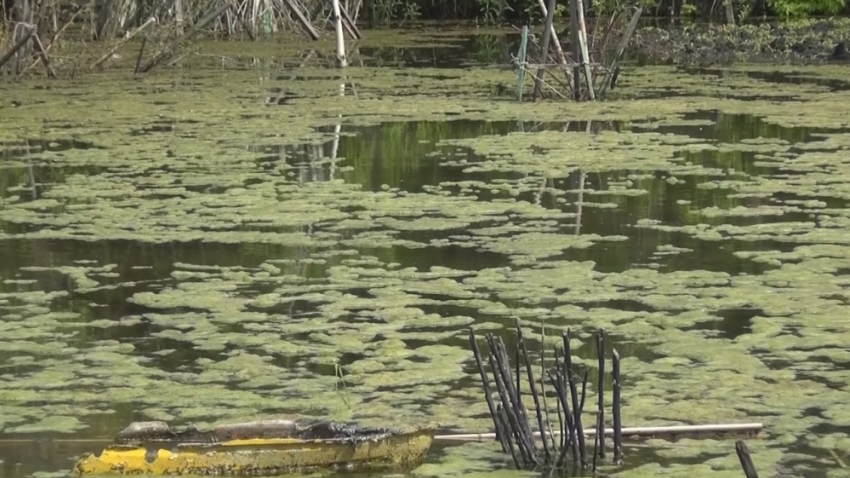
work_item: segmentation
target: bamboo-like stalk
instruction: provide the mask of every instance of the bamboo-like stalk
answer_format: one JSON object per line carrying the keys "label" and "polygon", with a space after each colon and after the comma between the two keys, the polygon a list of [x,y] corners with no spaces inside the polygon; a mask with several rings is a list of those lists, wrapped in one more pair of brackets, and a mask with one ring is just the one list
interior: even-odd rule
{"label": "bamboo-like stalk", "polygon": [[[604,330],[600,329],[597,336],[598,374],[597,394],[598,404],[598,422],[597,426],[600,431],[604,429],[605,410],[604,403],[604,387],[605,365],[605,335]],[[605,446],[604,433],[597,432],[597,439],[599,446],[598,454],[599,458],[605,458]]]}
{"label": "bamboo-like stalk", "polygon": [[621,463],[623,459],[622,444],[621,402],[621,396],[620,357],[618,352],[615,348],[612,353],[613,398],[613,408],[612,412],[613,418],[614,440],[614,459],[617,464]]}
{"label": "bamboo-like stalk", "polygon": [[[494,420],[494,427],[498,427],[499,424],[496,420],[496,408],[493,399],[488,376],[484,367],[481,354],[474,331],[470,329],[469,341],[473,351],[473,353],[485,393],[485,397],[491,416]],[[507,444],[502,441],[503,451],[507,451]]]}
{"label": "bamboo-like stalk", "polygon": [[521,103],[524,89],[524,84],[526,69],[526,55],[528,36],[528,27],[524,24],[522,28],[521,45],[518,53],[519,61],[518,83],[517,90],[517,98]]}
{"label": "bamboo-like stalk", "polygon": [[583,66],[587,85],[589,98],[591,101],[595,100],[595,93],[594,93],[592,76],[590,68],[590,63],[591,61],[588,50],[587,36],[587,32],[584,14],[583,0],[576,0],[576,6],[577,18],[579,26],[578,37],[579,45],[581,49]]}
{"label": "bamboo-like stalk", "polygon": [[[528,462],[530,459],[530,446],[524,439],[519,417],[517,411],[513,405],[515,399],[512,400],[511,393],[506,384],[512,384],[509,370],[504,370],[500,358],[500,353],[491,334],[488,334],[487,339],[490,349],[490,362],[496,384],[496,387],[499,392],[502,406],[502,410],[507,416],[508,420],[503,422],[506,428],[505,435],[512,435],[522,456],[522,462]],[[520,468],[520,461],[516,464]]]}
{"label": "bamboo-like stalk", "polygon": [[579,43],[579,32],[578,17],[576,13],[578,9],[578,4],[577,0],[569,0],[570,16],[570,32],[573,66],[573,70],[572,74],[573,78],[573,96],[576,101],[581,100],[581,82],[580,65],[582,61],[581,57],[582,53]]}
{"label": "bamboo-like stalk", "polygon": [[[517,328],[519,346],[525,359],[526,367],[531,393],[534,401],[539,428],[541,432],[545,432],[546,428],[544,424],[543,414],[540,406],[540,402],[534,377],[529,355],[523,336],[519,320],[517,320],[516,328]],[[551,453],[549,449],[548,442],[544,438],[543,444],[546,460],[551,462]]]}
{"label": "bamboo-like stalk", "polygon": [[582,466],[586,465],[586,452],[585,435],[581,415],[584,399],[579,402],[576,380],[572,372],[570,336],[571,332],[568,328],[562,337],[564,352],[564,374],[569,386],[573,408],[573,421],[576,432],[578,451],[579,456]]}
{"label": "bamboo-like stalk", "polygon": [[[541,47],[543,56],[542,61],[548,64],[550,39],[552,38],[554,31],[553,22],[556,0],[549,0],[548,12],[546,14],[544,25],[544,33]],[[539,97],[541,93],[541,86],[544,69],[538,69],[535,76],[533,96],[535,98]],[[544,12],[548,9],[544,8],[543,7]],[[556,38],[555,42],[558,42]]]}
{"label": "bamboo-like stalk", "polygon": [[337,63],[340,68],[345,68],[347,65],[347,61],[345,53],[344,34],[343,23],[340,5],[340,0],[332,0],[333,11],[336,34],[337,56]]}
{"label": "bamboo-like stalk", "polygon": [[[661,426],[629,427],[621,429],[623,438],[629,438],[636,439],[653,437],[654,438],[698,438],[705,435],[715,436],[720,435],[744,435],[757,434],[762,431],[764,427],[762,423],[743,423],[739,424],[682,425],[678,426]],[[435,443],[444,444],[491,441],[495,440],[495,433],[471,433],[467,434],[435,435]],[[590,429],[585,431],[584,436],[589,437],[595,436],[598,430]],[[614,436],[615,428],[606,428],[604,432],[606,436]],[[541,433],[534,433],[535,438],[541,438]],[[553,433],[560,436],[559,432]]]}

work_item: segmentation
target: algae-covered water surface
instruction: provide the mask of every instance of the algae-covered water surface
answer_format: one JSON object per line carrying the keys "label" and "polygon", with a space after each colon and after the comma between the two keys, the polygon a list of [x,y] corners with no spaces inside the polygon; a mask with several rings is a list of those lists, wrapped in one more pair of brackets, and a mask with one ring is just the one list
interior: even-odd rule
{"label": "algae-covered water surface", "polygon": [[[245,44],[207,44],[181,65],[135,80],[116,69],[71,80],[0,83],[0,476],[66,476],[77,454],[99,449],[133,419],[202,425],[282,415],[350,420],[377,425],[439,422],[447,432],[489,431],[491,424],[467,341],[468,328],[509,335],[517,317],[526,327],[529,346],[540,351],[543,327],[549,350],[562,330],[573,328],[579,364],[594,369],[591,333],[604,327],[623,358],[625,426],[762,422],[766,431],[747,443],[764,476],[848,476],[850,441],[850,313],[850,92],[825,80],[846,76],[846,68],[807,66],[805,71],[738,67],[709,73],[648,66],[624,69],[616,98],[597,103],[519,103],[495,93],[515,83],[514,72],[485,66],[501,57],[483,40],[422,33],[427,45],[404,47],[391,63],[364,45],[364,61],[341,72],[310,61],[309,45]],[[610,476],[742,477],[732,440],[684,440],[629,446],[623,467],[604,466]],[[518,476],[496,445],[486,443],[434,449],[425,462],[405,476]],[[435,56],[455,52],[457,65],[423,60]]]}

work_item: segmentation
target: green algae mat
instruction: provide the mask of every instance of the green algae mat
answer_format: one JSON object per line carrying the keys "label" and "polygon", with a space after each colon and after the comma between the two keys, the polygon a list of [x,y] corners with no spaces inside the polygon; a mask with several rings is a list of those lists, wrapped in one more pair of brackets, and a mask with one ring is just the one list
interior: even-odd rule
{"label": "green algae mat", "polygon": [[[66,477],[80,454],[101,447],[130,422],[155,420],[203,426],[291,415],[375,425],[439,422],[451,432],[490,431],[491,424],[466,339],[468,329],[506,332],[520,318],[531,350],[553,347],[561,330],[573,328],[577,365],[595,368],[591,332],[605,327],[623,358],[623,426],[763,422],[763,438],[747,442],[759,470],[764,476],[849,476],[850,313],[850,94],[837,67],[776,68],[739,66],[716,71],[687,71],[665,66],[624,69],[616,98],[598,103],[541,102],[521,105],[494,93],[516,81],[511,71],[484,67],[468,40],[436,34],[400,53],[392,68],[366,61],[342,72],[312,62],[298,69],[312,45],[253,44],[242,57],[234,45],[204,44],[183,64],[135,81],[118,68],[75,79],[0,83],[0,476]],[[654,441],[626,449],[625,465],[603,469],[612,476],[742,477],[732,441],[719,440]],[[496,444],[478,443],[432,450],[425,462],[404,476],[518,476]],[[420,56],[461,43],[458,65],[430,64]]]}

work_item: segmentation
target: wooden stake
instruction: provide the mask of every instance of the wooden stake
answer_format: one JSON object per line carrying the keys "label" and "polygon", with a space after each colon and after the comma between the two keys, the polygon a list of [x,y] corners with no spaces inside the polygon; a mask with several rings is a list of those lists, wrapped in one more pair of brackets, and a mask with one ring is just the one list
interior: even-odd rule
{"label": "wooden stake", "polygon": [[147,40],[147,36],[143,36],[142,39],[142,43],[140,47],[135,66],[134,70],[134,74],[138,74],[139,70],[143,56]]}
{"label": "wooden stake", "polygon": [[347,65],[347,61],[345,55],[344,37],[343,28],[343,23],[340,4],[339,0],[332,0],[334,20],[336,29],[337,51],[337,60],[339,68],[345,68]]}
{"label": "wooden stake", "polygon": [[562,336],[564,351],[564,374],[569,386],[573,408],[573,421],[576,432],[579,456],[582,466],[586,466],[586,450],[585,435],[581,415],[583,408],[583,398],[579,401],[576,381],[572,370],[571,361],[570,328]]}
{"label": "wooden stake", "polygon": [[517,91],[517,98],[519,102],[521,102],[524,89],[526,55],[528,36],[528,28],[525,24],[522,28],[521,44],[520,49],[518,54],[519,60],[518,84]]}
{"label": "wooden stake", "polygon": [[599,458],[605,458],[604,421],[605,416],[604,397],[605,360],[605,335],[604,330],[600,329],[597,336],[598,372],[598,389],[597,393],[598,403],[598,422],[597,426],[598,430],[597,434],[599,445],[598,454]]}
{"label": "wooden stake", "polygon": [[620,366],[620,357],[618,351],[614,348],[612,361],[613,389],[613,408],[614,446],[614,459],[617,464],[621,464],[623,460],[622,441],[621,406],[621,389]]}
{"label": "wooden stake", "polygon": [[490,363],[501,399],[503,412],[507,414],[508,420],[505,424],[510,428],[505,432],[512,434],[516,442],[522,457],[522,464],[529,463],[532,459],[531,445],[529,442],[530,437],[526,437],[522,425],[522,416],[515,404],[517,399],[513,396],[512,387],[512,380],[510,376],[510,370],[501,354],[501,351],[497,345],[497,341],[493,338],[491,334],[488,334],[487,339],[490,346]]}
{"label": "wooden stake", "polygon": [[[493,400],[488,376],[484,367],[474,330],[470,329],[469,340],[482,382],[485,394],[485,397],[491,416],[494,420],[494,426],[497,430],[499,425],[497,418],[498,417],[495,405]],[[506,443],[502,440],[503,451],[507,451]]]}
{"label": "wooden stake", "polygon": [[[550,26],[550,31],[558,59],[562,65],[566,66],[568,63],[557,34],[554,25]],[[548,17],[548,10],[544,0],[538,0],[538,4],[544,17]],[[568,80],[572,77],[568,70],[564,70],[566,76]]]}
{"label": "wooden stake", "polygon": [[[554,30],[552,23],[553,22],[556,0],[549,0],[548,12],[546,8],[544,11],[547,11],[544,27],[543,39],[541,47],[543,56],[541,60],[542,64],[547,64],[549,57],[549,46],[551,37]],[[539,68],[536,74],[533,95],[535,99],[541,95],[541,87],[544,70],[543,68]]]}
{"label": "wooden stake", "polygon": [[577,10],[578,12],[578,0],[570,0],[570,33],[571,39],[572,59],[574,64],[573,71],[573,96],[576,101],[581,101],[581,80],[580,67],[582,54],[579,42],[579,28]]}
{"label": "wooden stake", "polygon": [[583,0],[576,0],[577,16],[579,25],[578,40],[582,55],[581,62],[583,66],[588,90],[589,98],[591,101],[595,100],[592,77],[590,66],[591,61],[588,50],[586,26],[583,9]]}
{"label": "wooden stake", "polygon": [[736,442],[736,451],[745,474],[746,478],[758,478],[758,474],[745,443],[741,440]]}
{"label": "wooden stake", "polygon": [[[517,327],[519,345],[522,350],[523,355],[525,359],[526,369],[531,391],[535,406],[539,429],[541,433],[545,433],[546,429],[540,404],[539,397],[527,348],[523,336],[519,320],[517,320],[516,329]],[[547,462],[551,460],[551,453],[548,445],[548,441],[544,438],[543,445]]]}

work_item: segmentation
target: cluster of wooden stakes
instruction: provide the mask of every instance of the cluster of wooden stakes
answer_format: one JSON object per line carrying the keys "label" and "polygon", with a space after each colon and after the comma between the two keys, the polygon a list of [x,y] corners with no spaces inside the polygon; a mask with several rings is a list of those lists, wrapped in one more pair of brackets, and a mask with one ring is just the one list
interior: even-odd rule
{"label": "cluster of wooden stakes", "polygon": [[[613,462],[619,466],[624,460],[623,438],[681,438],[716,437],[732,435],[756,436],[764,426],[760,423],[622,428],[621,391],[620,356],[616,349],[612,349],[613,398],[612,403],[613,428],[605,428],[605,365],[606,333],[601,329],[594,335],[598,359],[598,377],[596,386],[597,410],[594,424],[588,428],[583,419],[588,387],[588,369],[580,370],[572,362],[571,333],[569,329],[562,334],[562,348],[556,347],[552,366],[547,369],[545,358],[541,352],[541,376],[536,378],[520,324],[516,324],[515,369],[511,367],[508,351],[502,339],[489,333],[485,336],[489,351],[487,356],[482,355],[475,332],[470,330],[469,338],[495,431],[491,434],[453,436],[456,441],[498,440],[503,452],[511,456],[517,469],[549,469],[551,473],[557,470],[597,468],[606,457],[606,437],[613,437]],[[757,478],[757,474],[744,441],[737,440],[736,450],[747,478]],[[523,373],[527,376],[528,391],[525,396],[531,395],[538,432],[533,431],[530,416],[523,399]],[[558,429],[554,431],[547,401],[553,397],[556,403]],[[592,454],[588,453],[589,442],[592,438]],[[547,393],[546,381],[554,393]]]}
{"label": "cluster of wooden stakes", "polygon": [[[571,62],[563,50],[560,41],[553,25],[556,0],[537,0],[541,12],[545,17],[540,47],[541,57],[539,64],[529,63],[529,26],[523,26],[521,32],[521,44],[518,54],[512,61],[518,69],[517,100],[522,101],[525,90],[526,72],[535,68],[533,96],[535,99],[543,95],[543,86],[549,92],[564,99],[571,98],[577,101],[587,99],[591,101],[605,97],[606,92],[614,88],[620,71],[620,61],[636,28],[643,11],[642,7],[637,7],[632,11],[630,20],[624,31],[610,61],[606,61],[608,48],[614,38],[618,23],[628,9],[620,9],[604,22],[598,23],[605,26],[601,39],[591,48],[589,35],[585,20],[585,7],[584,0],[569,0]],[[556,63],[551,62],[549,53],[553,45]],[[599,63],[592,61],[594,49],[600,59]],[[544,81],[544,73],[549,73],[552,83]],[[556,88],[553,84],[558,84],[561,88]]]}

